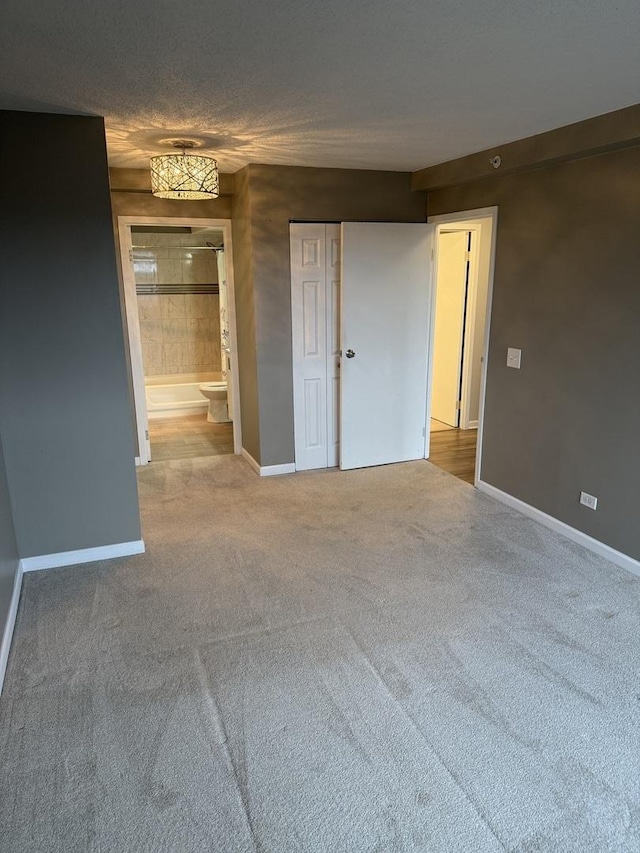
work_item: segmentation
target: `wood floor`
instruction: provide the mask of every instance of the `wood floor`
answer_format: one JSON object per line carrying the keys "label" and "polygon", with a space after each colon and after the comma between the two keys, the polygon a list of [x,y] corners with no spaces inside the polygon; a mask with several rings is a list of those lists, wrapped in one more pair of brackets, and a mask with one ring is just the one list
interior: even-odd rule
{"label": "wood floor", "polygon": [[232,423],[213,424],[206,421],[206,413],[184,417],[150,420],[149,427],[152,461],[219,455],[233,453],[233,432]]}
{"label": "wood floor", "polygon": [[474,483],[475,462],[477,429],[464,430],[456,429],[443,430],[431,431],[430,438],[430,454],[429,461],[437,466],[470,484]]}
{"label": "wood floor", "polygon": [[[233,431],[231,423],[221,424],[207,423],[206,414],[185,417],[153,420],[149,422],[152,461],[161,461],[176,459],[229,454],[233,453]],[[474,477],[477,430],[437,429],[431,432],[430,443],[430,462],[468,483],[474,484]]]}

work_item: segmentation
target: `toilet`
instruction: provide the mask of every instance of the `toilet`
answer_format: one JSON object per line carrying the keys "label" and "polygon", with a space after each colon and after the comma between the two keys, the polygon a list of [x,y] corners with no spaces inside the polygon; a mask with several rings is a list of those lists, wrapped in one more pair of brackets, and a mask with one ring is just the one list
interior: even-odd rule
{"label": "toilet", "polygon": [[207,418],[207,422],[218,423],[230,422],[227,401],[227,382],[225,381],[203,383],[198,386],[200,393],[209,400]]}

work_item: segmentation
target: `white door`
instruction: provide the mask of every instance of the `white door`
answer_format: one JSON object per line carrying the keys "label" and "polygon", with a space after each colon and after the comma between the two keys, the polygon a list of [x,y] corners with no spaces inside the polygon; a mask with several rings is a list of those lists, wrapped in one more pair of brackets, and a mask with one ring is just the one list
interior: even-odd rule
{"label": "white door", "polygon": [[462,356],[469,251],[468,247],[469,233],[465,231],[438,234],[438,261],[437,265],[432,382],[431,417],[452,427],[459,427],[461,390]]}
{"label": "white door", "polygon": [[297,471],[337,466],[338,462],[339,444],[339,323],[340,261],[340,225],[310,224],[291,224],[290,229],[292,296],[292,337],[294,394],[295,462]]}
{"label": "white door", "polygon": [[341,468],[350,469],[423,458],[425,454],[425,435],[433,241],[434,226],[420,223],[342,223],[341,325]]}

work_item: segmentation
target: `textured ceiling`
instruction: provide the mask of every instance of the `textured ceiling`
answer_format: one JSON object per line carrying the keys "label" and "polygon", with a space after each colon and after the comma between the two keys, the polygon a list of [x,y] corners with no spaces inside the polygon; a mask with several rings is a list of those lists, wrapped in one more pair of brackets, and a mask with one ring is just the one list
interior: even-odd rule
{"label": "textured ceiling", "polygon": [[0,108],[97,114],[105,116],[110,165],[143,167],[174,138],[193,138],[218,157],[221,170],[233,172],[248,162],[405,170],[413,170],[637,103],[640,74],[640,6],[637,0],[330,0],[111,0],[101,3],[84,0],[3,0],[0,16]]}

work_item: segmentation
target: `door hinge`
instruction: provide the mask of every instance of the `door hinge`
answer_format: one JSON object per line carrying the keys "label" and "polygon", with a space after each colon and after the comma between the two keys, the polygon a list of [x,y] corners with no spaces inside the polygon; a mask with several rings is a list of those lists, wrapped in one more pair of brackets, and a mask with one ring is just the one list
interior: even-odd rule
{"label": "door hinge", "polygon": [[149,439],[149,429],[145,430],[145,437],[148,442]]}
{"label": "door hinge", "polygon": [[426,427],[423,427],[422,433],[423,437],[426,437]]}
{"label": "door hinge", "polygon": [[461,400],[460,400],[456,402],[456,410],[460,410],[461,408]]}
{"label": "door hinge", "polygon": [[131,249],[129,249],[129,261],[132,262],[133,262],[133,250]]}

